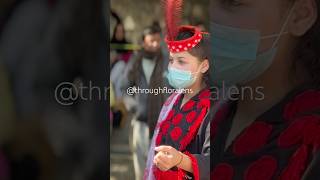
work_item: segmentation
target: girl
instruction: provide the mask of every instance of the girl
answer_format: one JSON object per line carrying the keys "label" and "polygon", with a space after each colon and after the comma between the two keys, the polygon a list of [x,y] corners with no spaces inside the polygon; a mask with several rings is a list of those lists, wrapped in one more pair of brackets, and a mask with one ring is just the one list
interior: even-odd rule
{"label": "girl", "polygon": [[[319,18],[320,6],[320,1],[314,0],[214,0],[211,7],[212,17],[211,31],[212,53],[214,64],[212,72],[212,79],[218,85],[235,85],[239,89],[249,89],[237,94],[238,99],[229,100],[218,111],[224,112],[222,117],[214,116],[211,124],[212,152],[212,179],[221,180],[253,180],[257,179],[262,180],[276,179],[283,180],[312,180],[320,178],[320,92],[319,88],[320,82],[319,74],[320,70],[320,22]],[[255,93],[258,88],[259,93]]]}
{"label": "girl", "polygon": [[[183,42],[187,43],[179,48],[180,44],[176,44],[178,49],[174,45],[167,41],[170,51],[170,59],[168,67],[169,71],[167,75],[170,85],[177,89],[181,89],[181,93],[175,93],[169,97],[163,108],[159,118],[149,153],[147,165],[146,179],[183,179],[187,176],[197,179],[203,179],[209,176],[210,133],[209,126],[210,115],[208,114],[212,103],[210,100],[210,91],[204,79],[209,67],[209,61],[205,51],[208,39],[204,38],[200,30],[194,27],[186,26],[182,26],[174,42]],[[198,44],[192,44],[188,50],[184,50],[184,46],[188,46],[189,43],[194,42],[195,37]],[[199,43],[197,39],[200,39]]]}
{"label": "girl", "polygon": [[[177,0],[168,0],[166,9],[167,33],[166,41],[170,54],[170,58],[167,77],[171,86],[181,91],[174,93],[170,96],[163,106],[155,130],[148,155],[147,165],[144,179],[152,180],[183,179],[209,179],[210,161],[209,155],[210,153],[210,108],[212,105],[210,98],[211,93],[205,81],[206,75],[209,69],[209,62],[206,47],[209,47],[207,35],[194,26],[183,26],[177,27],[174,23],[178,22],[177,17],[172,15],[173,11],[181,12],[177,10],[181,5],[181,1]],[[171,9],[167,7],[175,7]]]}

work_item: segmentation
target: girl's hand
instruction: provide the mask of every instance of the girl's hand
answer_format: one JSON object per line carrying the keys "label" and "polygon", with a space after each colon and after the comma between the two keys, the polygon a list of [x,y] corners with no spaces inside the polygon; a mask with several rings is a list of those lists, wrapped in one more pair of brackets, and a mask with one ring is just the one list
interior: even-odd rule
{"label": "girl's hand", "polygon": [[181,163],[183,156],[181,152],[170,146],[159,146],[155,148],[155,152],[156,150],[158,152],[154,158],[153,162],[160,170],[165,171],[166,171],[176,166]]}

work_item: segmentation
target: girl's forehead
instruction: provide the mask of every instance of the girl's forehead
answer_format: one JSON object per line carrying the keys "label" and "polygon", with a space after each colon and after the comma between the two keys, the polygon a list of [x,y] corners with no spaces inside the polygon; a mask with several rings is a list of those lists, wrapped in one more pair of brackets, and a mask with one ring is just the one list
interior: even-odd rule
{"label": "girl's forehead", "polygon": [[197,62],[199,61],[198,58],[192,55],[187,51],[183,51],[185,52],[171,53],[170,51],[170,58],[182,60],[192,63],[190,62]]}
{"label": "girl's forehead", "polygon": [[174,58],[183,57],[190,57],[191,55],[189,52],[185,51],[181,52],[174,53],[170,52],[170,56]]}

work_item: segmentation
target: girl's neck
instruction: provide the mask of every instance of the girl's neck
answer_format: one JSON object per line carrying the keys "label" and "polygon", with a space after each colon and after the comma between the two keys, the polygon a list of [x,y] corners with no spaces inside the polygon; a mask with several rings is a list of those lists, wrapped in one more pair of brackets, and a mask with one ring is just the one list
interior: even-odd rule
{"label": "girl's neck", "polygon": [[238,103],[239,113],[250,116],[256,117],[269,109],[274,105],[280,101],[291,91],[296,87],[303,83],[306,79],[305,75],[301,69],[297,69],[296,76],[292,70],[291,70],[293,65],[292,62],[292,48],[286,49],[279,47],[279,55],[275,57],[271,66],[261,75],[256,79],[244,85],[250,87],[253,92],[257,92],[256,91],[258,87],[263,96],[260,100],[255,99],[255,96],[251,97],[250,93],[243,93]]}
{"label": "girl's neck", "polygon": [[236,111],[242,114],[246,114],[251,116],[254,118],[271,108],[274,105],[280,101],[291,91],[302,82],[295,82],[289,81],[284,77],[279,77],[278,79],[270,80],[263,79],[253,81],[245,85],[246,87],[250,87],[252,92],[257,92],[258,88],[260,93],[262,93],[262,98],[257,99],[255,96],[258,93],[251,93],[247,91],[244,92],[239,99],[237,108],[240,108]]}
{"label": "girl's neck", "polygon": [[200,82],[196,82],[195,84],[188,88],[187,89],[186,93],[184,93],[183,103],[184,102],[186,102],[197,94],[206,86],[205,83]]}

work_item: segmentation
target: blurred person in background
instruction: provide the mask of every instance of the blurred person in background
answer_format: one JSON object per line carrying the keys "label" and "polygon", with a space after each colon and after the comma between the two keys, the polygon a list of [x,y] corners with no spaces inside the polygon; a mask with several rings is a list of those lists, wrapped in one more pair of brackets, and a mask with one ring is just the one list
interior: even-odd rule
{"label": "blurred person in background", "polygon": [[[115,26],[113,33],[113,35],[110,41],[110,43],[119,48],[116,49],[117,55],[117,60],[121,61],[120,60],[125,62],[126,64],[130,58],[132,51],[128,49],[126,49],[126,45],[131,44],[126,38],[126,34],[124,25],[120,20]],[[114,62],[111,66],[111,70],[115,64]]]}
{"label": "blurred person in background", "polygon": [[122,77],[128,62],[133,52],[128,48],[130,43],[126,38],[125,27],[117,13],[111,10],[111,15],[116,21],[116,23],[113,30],[113,34],[110,41],[111,46],[110,57],[110,80],[112,83],[114,89],[114,93],[116,100],[114,105],[111,109],[112,114],[114,120],[113,127],[123,127],[128,114],[127,110],[127,106],[125,105],[122,97],[121,82]]}
{"label": "blurred person in background", "polygon": [[[154,130],[157,122],[161,107],[170,94],[164,93],[162,93],[157,95],[153,94],[149,94],[147,102],[148,106],[148,107],[152,110],[148,111],[147,117],[149,130],[149,137],[150,141],[153,136]],[[163,87],[169,88],[170,86],[167,80],[164,75],[167,74],[167,69],[169,61],[169,54],[167,48],[167,46],[164,40],[164,35],[162,31],[160,35],[161,36],[160,47],[161,48],[162,60],[161,64],[158,66],[163,67],[159,70],[158,74],[162,73],[164,78],[161,79],[161,81],[152,81],[150,84],[150,89],[154,88]],[[154,21],[151,26],[156,28],[161,29],[160,25],[158,21]]]}
{"label": "blurred person in background", "polygon": [[[162,54],[160,48],[160,37],[161,29],[157,26],[150,26],[145,29],[142,34],[142,49],[136,53],[128,63],[122,81],[121,80],[123,93],[127,93],[127,88],[134,87],[142,89],[163,88],[164,86],[164,63]],[[159,95],[143,93],[134,95],[136,103],[134,107],[134,116],[131,122],[132,124],[132,136],[128,137],[133,139],[129,140],[133,145],[133,159],[136,179],[142,179],[146,160],[149,143],[149,134],[148,117],[154,117],[154,115],[159,113],[162,104],[164,100],[164,94],[159,93]]]}

